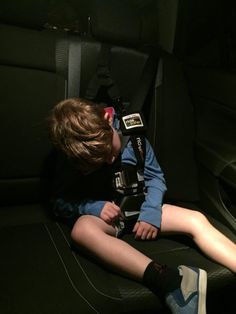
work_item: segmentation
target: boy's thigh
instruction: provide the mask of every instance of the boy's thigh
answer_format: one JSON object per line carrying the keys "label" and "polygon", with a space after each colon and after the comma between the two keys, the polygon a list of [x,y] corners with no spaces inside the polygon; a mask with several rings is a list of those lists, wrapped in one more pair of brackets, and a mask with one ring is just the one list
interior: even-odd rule
{"label": "boy's thigh", "polygon": [[81,215],[76,221],[72,229],[91,230],[95,233],[100,232],[113,236],[116,236],[116,227],[113,225],[107,223],[100,218],[96,216],[90,215]]}

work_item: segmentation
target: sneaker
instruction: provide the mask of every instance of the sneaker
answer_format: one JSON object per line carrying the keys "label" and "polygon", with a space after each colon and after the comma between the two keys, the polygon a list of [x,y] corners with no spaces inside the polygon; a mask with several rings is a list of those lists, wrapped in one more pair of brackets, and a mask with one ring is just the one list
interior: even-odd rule
{"label": "sneaker", "polygon": [[181,287],[168,294],[166,297],[166,303],[172,312],[174,314],[206,314],[206,300],[207,278],[207,274],[204,270],[197,268],[185,266],[182,265],[178,267],[180,275],[182,276]]}

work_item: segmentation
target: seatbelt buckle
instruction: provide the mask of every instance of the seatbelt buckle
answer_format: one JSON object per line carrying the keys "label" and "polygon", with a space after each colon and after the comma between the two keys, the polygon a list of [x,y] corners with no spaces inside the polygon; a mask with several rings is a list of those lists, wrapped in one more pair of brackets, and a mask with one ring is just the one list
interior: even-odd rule
{"label": "seatbelt buckle", "polygon": [[138,194],[124,196],[121,200],[119,206],[124,216],[125,221],[126,220],[133,219],[138,217],[140,213],[140,209],[142,205],[145,200],[145,193],[136,193]]}

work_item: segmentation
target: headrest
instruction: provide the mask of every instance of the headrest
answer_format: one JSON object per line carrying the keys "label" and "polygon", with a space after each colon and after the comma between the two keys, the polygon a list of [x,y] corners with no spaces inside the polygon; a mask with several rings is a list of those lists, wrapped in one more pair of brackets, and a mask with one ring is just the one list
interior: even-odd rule
{"label": "headrest", "polygon": [[[90,12],[90,21],[91,33],[93,37],[98,40],[131,45],[141,44],[152,41],[153,29],[155,29],[155,23],[150,24],[150,16],[147,17],[146,12],[145,14],[138,8],[133,5],[128,1],[106,0],[93,0],[93,6]],[[154,33],[155,39],[157,41],[156,33]]]}
{"label": "headrest", "polygon": [[130,5],[122,3],[116,0],[105,0],[103,1],[95,0],[92,7],[91,12],[90,20],[91,32],[94,37],[99,40],[104,41],[110,41],[126,43],[135,44],[139,42],[141,25],[139,17],[136,10],[133,9]]}
{"label": "headrest", "polygon": [[74,31],[78,31],[79,24],[77,14],[72,5],[65,0],[41,0],[33,1],[23,0],[19,1],[13,0],[8,0],[1,3],[0,17],[0,21],[3,23],[18,26],[22,26],[26,28],[40,29],[41,28],[55,28]]}
{"label": "headrest", "polygon": [[8,24],[15,25],[20,25],[26,27],[35,28],[42,27],[46,21],[47,17],[48,1],[46,0],[30,1],[25,0],[19,1],[10,0],[1,2],[0,18],[1,22]]}
{"label": "headrest", "polygon": [[9,0],[1,2],[0,17],[0,22],[16,26],[22,26],[28,28],[38,29],[45,28],[57,29],[74,32],[80,35],[85,35],[90,32],[94,39],[107,42],[126,45],[135,45],[157,42],[157,29],[158,24],[156,20],[155,8],[145,7],[141,8],[136,6],[133,1],[119,0],[41,0],[33,1],[23,0],[19,1],[15,0]]}

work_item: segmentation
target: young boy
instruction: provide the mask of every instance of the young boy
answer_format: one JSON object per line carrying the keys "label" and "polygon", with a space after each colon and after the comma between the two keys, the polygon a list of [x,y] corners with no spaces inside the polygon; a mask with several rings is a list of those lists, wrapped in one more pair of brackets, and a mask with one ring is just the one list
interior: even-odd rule
{"label": "young boy", "polygon": [[[55,180],[54,201],[54,210],[56,215],[73,222],[71,235],[76,244],[88,251],[112,268],[144,284],[164,300],[173,313],[195,313],[202,314],[206,313],[206,294],[207,276],[205,270],[182,265],[174,269],[159,264],[135,249],[116,235],[123,218],[121,210],[114,200],[115,193],[113,184],[114,174],[120,166],[120,162],[136,166],[137,161],[130,140],[121,153],[121,139],[116,129],[117,121],[99,105],[83,99],[69,99],[59,103],[52,111],[50,122],[50,126],[52,141],[61,154],[60,162]],[[164,177],[149,143],[146,139],[146,150],[144,178],[146,190],[145,201],[141,204],[139,216],[133,225],[134,238],[141,240],[155,240],[159,232],[182,232],[192,236],[199,247],[209,255],[227,266],[235,269],[235,244],[226,238],[213,227],[201,213],[171,205],[162,204],[163,196],[166,190]],[[204,227],[205,233],[201,232]]]}

